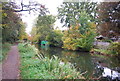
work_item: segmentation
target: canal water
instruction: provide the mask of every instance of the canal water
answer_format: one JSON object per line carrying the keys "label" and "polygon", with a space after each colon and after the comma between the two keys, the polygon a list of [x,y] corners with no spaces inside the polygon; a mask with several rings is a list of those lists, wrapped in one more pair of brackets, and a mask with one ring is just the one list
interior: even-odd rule
{"label": "canal water", "polygon": [[58,56],[61,60],[63,62],[67,62],[73,64],[77,69],[77,70],[81,72],[81,73],[85,73],[83,75],[85,76],[83,77],[89,78],[93,78],[104,77],[112,80],[117,79],[119,79],[120,81],[120,64],[119,60],[113,57],[112,58],[108,57],[93,56],[91,55],[87,52],[71,51],[66,50],[61,48],[53,47],[47,47],[43,46],[41,47],[37,45],[36,47],[40,50],[40,53],[44,54],[46,56],[51,58],[53,55]]}

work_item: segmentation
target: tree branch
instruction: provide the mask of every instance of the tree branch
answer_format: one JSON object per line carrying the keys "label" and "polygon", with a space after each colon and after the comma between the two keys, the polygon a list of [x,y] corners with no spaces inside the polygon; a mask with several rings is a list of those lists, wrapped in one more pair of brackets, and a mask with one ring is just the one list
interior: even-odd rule
{"label": "tree branch", "polygon": [[46,13],[50,13],[49,12],[47,8],[45,8],[45,6],[36,2],[29,2],[29,4],[27,5],[23,4],[23,2],[21,2],[20,6],[17,6],[16,3],[12,2],[10,2],[6,5],[7,6],[1,9],[6,10],[10,10],[6,7],[9,6],[12,8],[14,12],[18,12],[27,11],[30,13],[32,12],[30,11],[37,12],[41,13],[41,15],[45,15]]}

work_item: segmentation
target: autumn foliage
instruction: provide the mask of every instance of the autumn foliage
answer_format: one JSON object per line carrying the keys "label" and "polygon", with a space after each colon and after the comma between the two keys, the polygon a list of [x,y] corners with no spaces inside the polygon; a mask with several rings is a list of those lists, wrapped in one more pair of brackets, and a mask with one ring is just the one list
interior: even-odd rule
{"label": "autumn foliage", "polygon": [[93,43],[95,34],[95,27],[96,27],[95,23],[89,22],[87,26],[88,28],[88,30],[85,30],[84,33],[81,33],[80,30],[82,27],[78,24],[74,27],[71,26],[70,29],[64,32],[63,43],[64,43],[63,48],[65,48],[69,50],[78,50],[87,51],[91,51],[89,50],[93,47]]}

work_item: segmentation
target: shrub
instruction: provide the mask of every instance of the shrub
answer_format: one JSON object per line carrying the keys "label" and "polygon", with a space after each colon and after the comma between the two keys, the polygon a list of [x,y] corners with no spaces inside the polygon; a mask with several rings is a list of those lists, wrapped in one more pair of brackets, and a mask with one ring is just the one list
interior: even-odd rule
{"label": "shrub", "polygon": [[97,52],[98,52],[102,54],[107,54],[115,56],[113,55],[117,56],[115,55],[120,55],[120,42],[112,42],[108,48],[106,49],[99,49],[101,48],[97,49],[92,49],[91,52],[94,52],[92,51]]}
{"label": "shrub", "polygon": [[83,28],[78,25],[74,26],[76,27],[71,27],[70,30],[65,31],[63,38],[63,45],[64,43],[63,48],[65,48],[69,50],[77,50],[90,51],[93,46],[94,39],[95,35],[95,24],[91,22],[89,22],[88,24],[89,28],[88,26],[87,30],[81,31],[81,29]]}
{"label": "shrub", "polygon": [[[73,65],[69,63],[65,63],[61,62],[61,61],[58,57],[54,56],[51,58],[45,57],[43,58],[41,54],[39,56],[37,53],[37,56],[41,58],[38,59],[36,56],[37,51],[35,54],[35,50],[33,53],[33,50],[37,49],[33,47],[35,46],[33,46],[29,45],[25,47],[24,44],[19,44],[20,53],[21,59],[21,66],[20,71],[21,69],[21,75],[22,79],[81,79],[83,78],[81,74],[79,73],[81,72],[77,72],[77,71]],[[28,48],[32,48],[32,50],[22,51],[22,50],[26,49],[30,49]],[[33,55],[32,56],[28,58],[29,54],[31,54],[32,51]]]}
{"label": "shrub", "polygon": [[62,47],[63,43],[62,38],[63,34],[62,34],[61,30],[54,30],[54,31],[47,35],[46,40],[50,42],[49,43],[51,46]]}
{"label": "shrub", "polygon": [[31,58],[36,55],[34,54],[37,54],[37,49],[33,49],[36,47],[33,45],[32,45],[25,43],[20,43],[18,46],[20,54],[21,53],[22,53],[21,57],[25,58],[23,57],[27,58]]}
{"label": "shrub", "polygon": [[109,51],[113,54],[120,54],[120,42],[112,42],[111,47],[110,45],[110,50]]}

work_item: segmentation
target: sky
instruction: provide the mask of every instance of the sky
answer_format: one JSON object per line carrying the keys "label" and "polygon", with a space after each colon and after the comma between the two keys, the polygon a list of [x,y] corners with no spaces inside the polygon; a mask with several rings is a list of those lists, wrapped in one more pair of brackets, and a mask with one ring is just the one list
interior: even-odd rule
{"label": "sky", "polygon": [[[50,12],[50,14],[54,15],[55,16],[58,14],[57,9],[57,7],[61,5],[63,1],[64,0],[29,0],[32,1],[37,1],[37,2],[42,4],[45,5],[46,9],[47,7]],[[26,25],[26,31],[29,35],[32,28],[33,26],[34,28],[35,21],[38,15],[39,14],[31,14],[33,13],[29,14],[27,13],[29,12],[21,12],[23,15],[21,17],[24,23],[25,21]],[[62,28],[62,25],[58,19],[55,23],[54,27],[58,27],[57,26],[61,28]],[[23,3],[26,4],[30,1],[28,0],[23,0]],[[16,1],[19,5],[20,1],[20,0],[16,0]]]}

